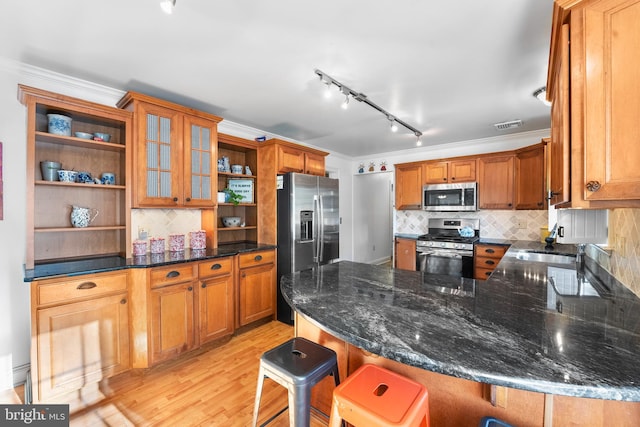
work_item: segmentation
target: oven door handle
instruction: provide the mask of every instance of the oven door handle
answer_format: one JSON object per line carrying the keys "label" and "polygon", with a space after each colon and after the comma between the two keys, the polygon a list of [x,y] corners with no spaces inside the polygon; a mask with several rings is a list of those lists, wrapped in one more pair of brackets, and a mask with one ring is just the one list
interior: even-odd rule
{"label": "oven door handle", "polygon": [[459,252],[449,251],[443,250],[440,250],[436,251],[426,251],[418,252],[418,256],[435,256],[449,258],[454,258],[458,259],[464,257],[462,256],[464,255]]}

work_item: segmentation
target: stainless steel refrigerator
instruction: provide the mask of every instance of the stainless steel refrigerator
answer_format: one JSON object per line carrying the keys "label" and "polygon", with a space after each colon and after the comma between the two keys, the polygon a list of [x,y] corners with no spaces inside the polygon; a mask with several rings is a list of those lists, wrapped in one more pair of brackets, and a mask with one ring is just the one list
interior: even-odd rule
{"label": "stainless steel refrigerator", "polygon": [[290,173],[279,177],[283,184],[278,186],[277,197],[277,214],[278,232],[277,236],[278,254],[277,319],[288,324],[293,324],[292,310],[282,296],[279,285],[281,277],[286,274],[308,269],[331,262],[339,257],[339,180],[330,178],[296,173]]}

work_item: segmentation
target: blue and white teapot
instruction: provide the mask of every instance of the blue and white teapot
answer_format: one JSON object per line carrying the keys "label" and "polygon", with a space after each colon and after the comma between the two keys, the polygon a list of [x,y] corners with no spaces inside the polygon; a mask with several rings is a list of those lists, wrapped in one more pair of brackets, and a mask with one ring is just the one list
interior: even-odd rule
{"label": "blue and white teapot", "polygon": [[469,226],[464,226],[466,227],[459,228],[458,231],[459,235],[466,238],[475,236],[475,232],[473,228]]}

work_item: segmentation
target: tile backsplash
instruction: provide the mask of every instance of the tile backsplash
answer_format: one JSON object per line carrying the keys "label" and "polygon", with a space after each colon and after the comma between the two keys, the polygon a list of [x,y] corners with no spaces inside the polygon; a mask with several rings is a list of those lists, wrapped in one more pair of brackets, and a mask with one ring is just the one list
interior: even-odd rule
{"label": "tile backsplash", "polygon": [[638,296],[640,296],[640,209],[621,208],[609,210],[609,243],[612,249],[610,259],[606,262],[596,259],[596,261],[619,281]]}
{"label": "tile backsplash", "polygon": [[131,225],[132,241],[138,240],[138,232],[142,229],[147,231],[148,238],[155,237],[161,237],[165,239],[165,245],[168,251],[169,237],[170,234],[185,234],[185,247],[189,247],[189,232],[193,231],[197,231],[201,229],[201,214],[200,210],[194,209],[131,209]]}
{"label": "tile backsplash", "polygon": [[517,211],[499,210],[483,210],[475,212],[446,212],[442,213],[406,210],[408,211],[397,211],[395,216],[396,222],[395,233],[422,234],[426,233],[428,218],[480,218],[480,235],[484,238],[515,240],[540,240],[540,227],[546,227],[548,222],[548,215],[546,210],[521,210]]}

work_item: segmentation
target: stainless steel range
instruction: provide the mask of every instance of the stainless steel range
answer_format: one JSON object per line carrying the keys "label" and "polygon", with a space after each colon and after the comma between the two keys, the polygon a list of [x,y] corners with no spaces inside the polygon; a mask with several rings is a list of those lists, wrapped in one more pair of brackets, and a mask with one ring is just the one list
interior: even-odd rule
{"label": "stainless steel range", "polygon": [[429,218],[428,223],[428,233],[418,237],[416,248],[417,267],[423,272],[435,274],[443,274],[469,278],[473,278],[473,245],[480,237],[480,219],[446,218]]}

